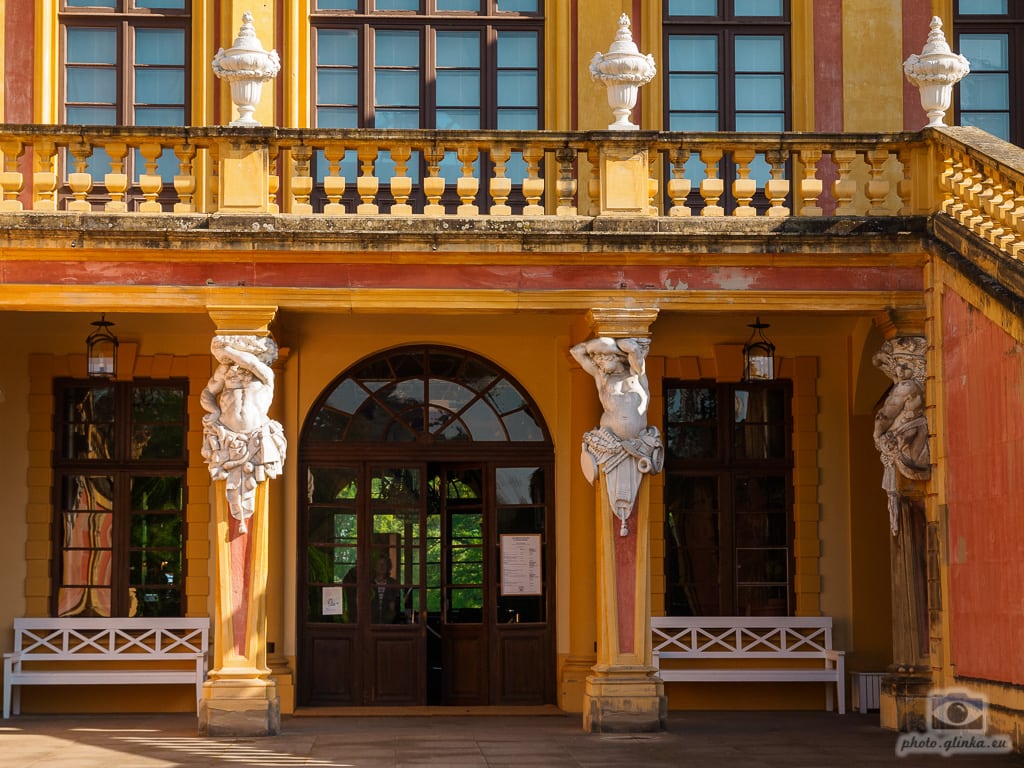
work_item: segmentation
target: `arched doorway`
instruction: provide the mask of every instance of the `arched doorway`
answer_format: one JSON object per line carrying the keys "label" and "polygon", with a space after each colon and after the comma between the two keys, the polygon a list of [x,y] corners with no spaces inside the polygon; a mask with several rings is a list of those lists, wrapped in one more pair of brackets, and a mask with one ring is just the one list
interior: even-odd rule
{"label": "arched doorway", "polygon": [[552,444],[538,409],[515,381],[489,361],[464,351],[435,345],[392,349],[357,363],[328,386],[309,413],[300,439],[300,471],[306,480],[298,505],[298,703],[302,706],[349,705],[466,705],[551,703],[554,697]]}

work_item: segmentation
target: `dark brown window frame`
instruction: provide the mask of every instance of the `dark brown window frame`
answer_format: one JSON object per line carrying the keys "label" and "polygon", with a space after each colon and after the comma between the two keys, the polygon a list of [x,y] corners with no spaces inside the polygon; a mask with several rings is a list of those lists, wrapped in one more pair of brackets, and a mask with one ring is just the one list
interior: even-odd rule
{"label": "dark brown window frame", "polygon": [[[188,532],[187,528],[188,418],[187,410],[189,383],[183,378],[155,380],[142,379],[114,382],[92,379],[58,379],[54,381],[54,432],[51,542],[52,546],[50,611],[53,616],[59,616],[60,591],[63,584],[63,488],[65,478],[80,475],[105,475],[113,477],[112,540],[110,575],[110,613],[113,618],[129,616],[131,583],[129,576],[132,552],[139,549],[131,545],[130,532],[134,511],[131,506],[131,480],[136,477],[176,476],[181,478],[182,502],[180,511],[181,525],[181,542],[180,551],[181,575],[175,587],[180,596],[179,603],[181,615],[186,611],[187,548]],[[182,397],[182,456],[171,459],[132,459],[130,452],[132,441],[132,391],[139,387],[164,387],[180,390]],[[65,394],[74,388],[113,387],[115,399],[112,442],[115,454],[108,459],[78,458],[64,456]]]}
{"label": "dark brown window frame", "polygon": [[[678,388],[700,388],[714,390],[719,408],[716,415],[715,434],[717,449],[714,457],[692,459],[676,458],[666,451],[665,470],[665,550],[664,573],[666,582],[665,609],[667,615],[676,615],[671,596],[673,588],[683,585],[681,579],[673,584],[670,552],[674,550],[668,511],[671,505],[669,477],[717,477],[718,501],[718,528],[714,540],[718,547],[719,614],[728,615],[735,614],[739,581],[736,577],[736,547],[735,537],[737,509],[733,495],[737,479],[745,477],[784,477],[786,489],[786,515],[787,577],[788,588],[786,612],[790,615],[795,611],[794,503],[792,433],[793,425],[792,402],[792,382],[785,380],[766,382],[719,382],[707,379],[695,380],[664,379],[665,406],[664,423],[666,431],[670,429],[668,392]],[[734,392],[745,389],[780,389],[783,393],[785,411],[783,429],[785,440],[784,457],[775,459],[744,459],[734,456],[732,439],[735,422]]]}
{"label": "dark brown window frame", "polygon": [[[960,39],[961,34],[1006,34],[1008,39],[1008,93],[1009,141],[1020,146],[1024,145],[1024,111],[1017,106],[1024,102],[1024,76],[1020,73],[1024,64],[1024,4],[1016,0],[1009,0],[1007,14],[962,14],[957,11],[959,4],[954,2],[953,49],[956,53],[961,50]],[[961,87],[954,88],[954,125],[961,125]]]}

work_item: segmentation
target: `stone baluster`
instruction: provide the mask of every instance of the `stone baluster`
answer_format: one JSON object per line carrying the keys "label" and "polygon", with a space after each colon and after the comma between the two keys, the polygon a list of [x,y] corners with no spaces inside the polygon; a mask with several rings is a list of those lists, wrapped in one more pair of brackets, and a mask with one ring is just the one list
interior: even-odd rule
{"label": "stone baluster", "polygon": [[33,143],[33,162],[34,166],[33,179],[33,210],[42,211],[56,211],[56,200],[57,178],[54,166],[56,151],[56,146],[53,141],[42,140]]}
{"label": "stone baluster", "polygon": [[587,160],[590,165],[590,176],[587,186],[588,194],[590,202],[588,211],[590,216],[597,216],[600,212],[600,186],[601,182],[600,171],[600,151],[597,146],[591,145],[587,150]]}
{"label": "stone baluster", "polygon": [[124,172],[125,160],[128,150],[127,144],[122,141],[109,141],[103,147],[110,159],[110,172],[104,175],[104,184],[110,199],[105,203],[104,210],[108,212],[127,212],[128,208],[126,200],[126,194],[128,186],[128,175]]}
{"label": "stone baluster", "polygon": [[857,182],[853,179],[851,168],[856,159],[858,154],[856,150],[837,149],[832,151],[832,158],[837,170],[837,178],[833,185],[833,192],[836,202],[836,215],[841,216],[856,215],[856,210],[853,203],[857,190]]}
{"label": "stone baluster", "polygon": [[672,148],[668,153],[671,169],[672,178],[667,182],[667,193],[672,203],[667,215],[671,217],[690,217],[692,212],[690,208],[686,206],[686,201],[691,189],[691,181],[685,178],[686,164],[690,157],[690,150],[683,148]]}
{"label": "stone baluster", "polygon": [[948,215],[956,203],[955,196],[955,185],[963,168],[957,162],[956,158],[951,154],[943,158],[943,169],[939,177],[939,187],[942,193],[942,197],[939,203],[939,210]]}
{"label": "stone baluster", "polygon": [[409,216],[413,213],[411,205],[407,202],[412,190],[412,180],[408,173],[408,164],[412,154],[411,145],[400,143],[391,147],[390,153],[395,165],[395,172],[390,182],[390,190],[395,202],[391,207],[390,212],[391,216]]}
{"label": "stone baluster", "polygon": [[457,216],[472,217],[479,215],[479,208],[474,202],[479,189],[479,181],[474,175],[474,165],[479,155],[478,148],[472,144],[460,144],[457,149],[457,157],[461,164],[461,174],[456,184],[456,192],[461,202],[457,209]]}
{"label": "stone baluster", "polygon": [[211,142],[207,147],[209,158],[210,178],[208,186],[213,211],[218,211],[220,202],[220,144],[217,142]]}
{"label": "stone baluster", "polygon": [[1009,252],[1017,237],[1013,226],[1014,222],[1013,217],[1015,210],[1019,205],[1018,198],[1013,187],[1005,183],[1001,189],[1002,200],[995,210],[995,214],[1000,224],[999,233],[993,233],[994,244],[1005,252]]}
{"label": "stone baluster", "polygon": [[173,206],[174,213],[192,213],[196,211],[194,198],[197,186],[197,182],[193,167],[196,153],[196,146],[187,142],[174,145],[173,149],[179,165],[179,173],[174,176],[173,184],[179,199]]}
{"label": "stone baluster", "polygon": [[952,218],[959,222],[963,218],[969,218],[972,213],[970,209],[970,202],[968,197],[969,191],[974,183],[974,172],[965,159],[960,164],[959,173],[954,181],[953,190],[954,201],[949,212]]}
{"label": "stone baluster", "polygon": [[277,197],[280,187],[280,176],[278,172],[278,162],[280,155],[280,148],[278,144],[273,143],[269,146],[268,159],[268,194],[267,213],[276,214],[280,212],[280,208],[277,201]]}
{"label": "stone baluster", "polygon": [[723,154],[723,149],[702,149],[699,156],[705,167],[705,177],[700,184],[700,193],[706,203],[701,212],[701,216],[712,217],[719,217],[724,216],[724,208],[717,204],[724,193],[724,182],[718,175],[718,166]]}
{"label": "stone baluster", "polygon": [[439,217],[445,215],[445,208],[440,202],[444,192],[446,182],[444,177],[439,176],[440,164],[444,156],[444,147],[439,145],[432,145],[423,149],[429,175],[423,181],[424,194],[427,202],[424,207],[424,216]]}
{"label": "stone baluster", "polygon": [[360,163],[360,174],[357,179],[357,193],[362,201],[357,207],[356,213],[360,215],[378,215],[379,207],[374,201],[379,189],[379,178],[375,176],[374,168],[378,153],[377,145],[370,144],[363,144],[358,147],[357,156]]}
{"label": "stone baluster", "polygon": [[817,177],[818,164],[822,156],[822,151],[816,148],[799,150],[799,157],[802,168],[803,177],[800,181],[800,193],[802,204],[799,212],[799,216],[823,216],[823,210],[817,203],[823,191],[823,181]]}
{"label": "stone baluster", "polygon": [[865,158],[869,166],[869,178],[865,186],[865,194],[869,201],[868,216],[880,216],[891,215],[891,211],[885,203],[891,188],[890,182],[884,178],[884,166],[890,155],[889,151],[882,149],[870,150],[865,153]]}
{"label": "stone baluster", "polygon": [[649,154],[648,177],[648,213],[652,216],[659,216],[658,202],[657,198],[660,190],[660,182],[656,175],[656,163],[660,156],[655,152],[651,151]]}
{"label": "stone baluster", "polygon": [[992,193],[985,202],[985,211],[987,219],[990,225],[985,234],[986,239],[994,245],[998,245],[1001,237],[1005,231],[1005,210],[1004,206],[1008,197],[1006,187],[997,179],[992,186]]}
{"label": "stone baluster", "polygon": [[576,156],[576,150],[570,147],[561,147],[554,153],[559,166],[559,178],[556,184],[556,190],[558,197],[558,202],[556,214],[560,216],[576,216],[578,209],[574,203],[577,187],[574,171]]}
{"label": "stone baluster", "polygon": [[968,226],[977,234],[984,239],[989,240],[989,233],[994,226],[990,213],[990,204],[995,192],[995,185],[989,168],[983,168],[976,197],[976,215],[968,222]]}
{"label": "stone baluster", "polygon": [[87,143],[83,141],[69,143],[68,150],[73,155],[75,171],[68,174],[68,184],[75,199],[68,201],[67,210],[81,212],[91,211],[91,205],[87,199],[87,195],[91,192],[93,184],[91,173],[87,171],[88,165],[88,160],[92,153],[92,147]]}
{"label": "stone baluster", "polygon": [[291,213],[298,214],[310,214],[314,211],[309,201],[313,186],[313,180],[310,174],[310,162],[312,154],[312,147],[305,145],[298,145],[291,149],[293,169],[290,183],[292,200],[291,207]]}
{"label": "stone baluster", "polygon": [[913,181],[912,174],[912,152],[907,148],[901,148],[897,153],[897,158],[901,166],[902,171],[900,180],[897,184],[897,194],[900,204],[898,215],[903,216],[907,216],[912,215],[913,210],[912,203]]}
{"label": "stone baluster", "polygon": [[964,204],[957,214],[957,221],[962,225],[969,228],[970,222],[978,216],[978,196],[981,190],[982,174],[974,168],[965,168],[964,178],[960,182],[960,195]]}
{"label": "stone baluster", "polygon": [[23,206],[18,197],[23,188],[24,181],[22,173],[18,169],[18,162],[24,151],[24,144],[19,140],[11,139],[0,144],[0,149],[4,156],[3,170],[0,174],[0,186],[3,192],[3,197],[0,201],[0,211],[23,211]]}
{"label": "stone baluster", "polygon": [[732,215],[736,217],[751,217],[756,216],[756,210],[751,206],[751,202],[756,192],[756,181],[750,178],[750,165],[756,154],[754,148],[747,146],[738,147],[732,151],[732,157],[736,167],[736,178],[732,185],[732,192],[737,204]]}
{"label": "stone baluster", "polygon": [[1020,259],[1024,250],[1024,183],[1017,182],[1015,186],[1011,209],[1007,215],[1007,221],[1011,231],[1008,232],[1009,242],[1004,248],[1013,258]]}
{"label": "stone baluster", "polygon": [[489,192],[494,202],[490,208],[490,216],[511,216],[511,207],[506,203],[511,192],[512,183],[510,179],[506,177],[506,167],[511,155],[511,146],[499,143],[494,145],[490,151],[490,157],[494,167],[494,174],[489,182]]}
{"label": "stone baluster", "polygon": [[328,164],[328,169],[323,181],[325,195],[329,201],[324,207],[324,214],[330,216],[346,214],[346,210],[342,199],[346,186],[346,179],[340,175],[340,165],[345,155],[345,146],[339,142],[328,142],[325,146],[323,152]]}
{"label": "stone baluster", "polygon": [[540,203],[544,193],[544,181],[539,174],[539,165],[544,156],[544,148],[533,145],[529,145],[523,148],[523,158],[527,165],[527,177],[523,182],[523,193],[527,203],[522,214],[527,216],[544,215],[544,208]]}
{"label": "stone baluster", "polygon": [[163,186],[163,180],[159,174],[157,164],[163,150],[160,144],[155,142],[146,142],[139,146],[139,151],[145,161],[145,173],[139,174],[139,184],[143,194],[144,200],[139,206],[139,211],[143,213],[162,213],[162,207],[157,198]]}
{"label": "stone baluster", "polygon": [[769,150],[765,155],[770,167],[770,178],[765,185],[765,194],[769,201],[770,205],[766,213],[767,217],[788,217],[791,213],[790,208],[783,205],[790,191],[790,183],[785,177],[785,167],[789,154],[784,150]]}

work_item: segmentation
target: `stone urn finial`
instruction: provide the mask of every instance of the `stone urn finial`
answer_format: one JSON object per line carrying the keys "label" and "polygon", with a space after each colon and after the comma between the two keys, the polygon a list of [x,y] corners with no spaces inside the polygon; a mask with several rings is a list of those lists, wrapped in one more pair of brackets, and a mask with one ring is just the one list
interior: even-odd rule
{"label": "stone urn finial", "polygon": [[260,126],[259,122],[252,117],[260,99],[262,84],[276,76],[280,70],[280,61],[276,50],[266,51],[255,34],[252,14],[247,10],[243,15],[238,37],[227,51],[219,49],[212,62],[212,67],[216,76],[230,82],[232,100],[238,110],[238,118],[228,125],[245,127]]}
{"label": "stone urn finial", "polygon": [[631,35],[629,17],[623,12],[619,18],[619,27],[615,39],[607,53],[596,52],[590,64],[592,80],[604,82],[607,88],[609,104],[616,118],[614,122],[608,126],[608,130],[639,130],[628,118],[636,103],[639,87],[651,81],[657,72],[652,54],[641,54]]}
{"label": "stone urn finial", "polygon": [[904,63],[904,71],[908,81],[920,89],[922,105],[930,120],[925,127],[932,127],[944,125],[943,118],[951,103],[952,87],[970,72],[969,61],[962,55],[952,53],[942,31],[942,20],[937,16],[933,16],[930,25],[931,30],[921,54],[912,54]]}

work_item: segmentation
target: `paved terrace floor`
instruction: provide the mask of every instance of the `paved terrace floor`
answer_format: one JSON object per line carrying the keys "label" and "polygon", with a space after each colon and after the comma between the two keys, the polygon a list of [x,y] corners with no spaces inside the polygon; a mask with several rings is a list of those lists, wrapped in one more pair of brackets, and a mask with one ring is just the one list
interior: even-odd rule
{"label": "paved terrace floor", "polygon": [[993,768],[1024,765],[1021,755],[896,756],[897,734],[879,729],[877,715],[776,712],[672,712],[666,733],[630,735],[584,735],[578,715],[480,716],[450,715],[408,716],[283,717],[281,736],[269,738],[198,738],[195,718],[184,715],[22,716],[0,722],[0,766],[7,768],[170,768],[178,766],[253,766],[260,767],[375,768],[409,766],[514,766],[518,768],[604,768],[757,767],[936,766]]}

